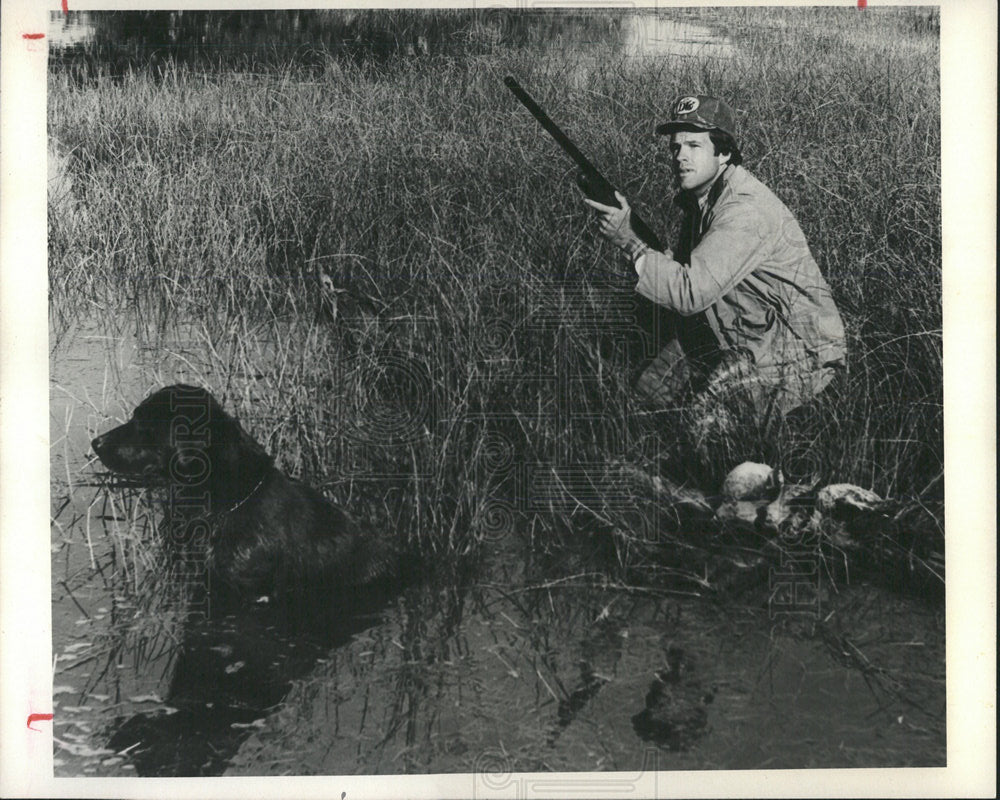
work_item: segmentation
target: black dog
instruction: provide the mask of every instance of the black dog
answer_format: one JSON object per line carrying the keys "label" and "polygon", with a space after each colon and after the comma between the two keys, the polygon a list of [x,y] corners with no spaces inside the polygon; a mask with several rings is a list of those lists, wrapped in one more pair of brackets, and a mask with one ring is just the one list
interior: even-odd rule
{"label": "black dog", "polygon": [[[107,746],[127,754],[139,775],[172,776],[219,775],[252,728],[251,723],[269,713],[285,696],[293,679],[309,672],[320,656],[376,622],[375,612],[400,588],[395,547],[388,537],[376,535],[311,488],[282,474],[262,447],[202,388],[178,384],[159,390],[142,402],[128,422],[92,440],[92,447],[108,470],[163,489],[167,499],[166,528],[174,563],[202,560],[209,580],[196,583],[194,598],[211,598],[209,614],[194,602],[176,657],[166,701],[174,713],[139,713],[121,722]],[[272,602],[252,602],[265,594]]]}
{"label": "black dog", "polygon": [[387,537],[373,535],[349,514],[306,485],[281,473],[267,454],[205,389],[187,385],[174,385],[159,390],[141,402],[128,422],[94,439],[91,447],[110,471],[167,489],[167,525],[174,546],[189,548],[199,540],[208,543],[203,555],[216,588],[246,599],[266,595],[282,600],[352,597],[371,584],[391,581],[396,571],[395,551]]}

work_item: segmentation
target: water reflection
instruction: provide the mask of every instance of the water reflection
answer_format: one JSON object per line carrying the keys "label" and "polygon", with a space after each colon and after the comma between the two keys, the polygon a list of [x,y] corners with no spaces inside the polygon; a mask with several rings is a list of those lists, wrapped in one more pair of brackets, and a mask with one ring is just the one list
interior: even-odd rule
{"label": "water reflection", "polygon": [[91,19],[91,12],[74,12],[66,14],[51,12],[47,35],[50,48],[59,51],[76,48],[82,48],[94,40],[98,29]]}
{"label": "water reflection", "polygon": [[633,57],[663,57],[672,56],[725,59],[734,55],[735,47],[729,39],[706,26],[682,19],[676,19],[648,13],[634,13],[626,16],[622,34],[622,40],[626,53]]}
{"label": "water reflection", "polygon": [[[402,602],[386,620],[329,654],[309,678],[296,684],[284,709],[251,735],[226,774],[353,774],[441,772],[483,773],[488,758],[499,775],[537,771],[674,769],[862,766],[878,751],[878,764],[939,764],[944,705],[934,677],[909,675],[903,685],[836,664],[824,643],[766,628],[753,613],[602,588],[581,581],[579,586],[473,586],[452,604],[429,591]],[[853,592],[850,625],[862,625],[863,608],[879,607],[884,623],[923,637],[936,623],[878,592]],[[886,643],[877,645],[879,658],[911,655]],[[830,715],[831,697],[836,697],[838,715]]]}
{"label": "water reflection", "polygon": [[125,754],[140,776],[220,776],[247,736],[265,724],[265,719],[283,701],[294,681],[307,675],[330,650],[348,642],[352,634],[378,623],[378,614],[354,615],[337,625],[307,632],[290,630],[283,612],[264,602],[207,617],[196,615],[185,618],[182,631],[169,650],[164,672],[170,678],[162,703],[156,708],[117,718],[106,747],[113,752]]}

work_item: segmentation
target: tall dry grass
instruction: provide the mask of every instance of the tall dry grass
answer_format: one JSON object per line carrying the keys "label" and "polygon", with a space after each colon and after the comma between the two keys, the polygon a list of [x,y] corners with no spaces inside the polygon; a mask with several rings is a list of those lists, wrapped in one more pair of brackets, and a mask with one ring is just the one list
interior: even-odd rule
{"label": "tall dry grass", "polygon": [[[587,47],[585,54],[495,46],[458,59],[451,55],[364,62],[328,58],[320,68],[273,67],[266,72],[206,71],[169,62],[154,74],[137,70],[86,82],[55,70],[50,78],[50,127],[73,184],[72,199],[50,207],[50,288],[53,323],[78,315],[135,315],[149,340],[178,320],[197,321],[219,391],[288,469],[322,485],[431,554],[471,552],[484,540],[514,527],[559,540],[571,535],[581,503],[602,503],[599,493],[544,491],[539,513],[524,506],[525,481],[551,467],[636,462],[712,487],[738,459],[766,459],[935,508],[943,492],[939,87],[936,37],[906,16],[891,37],[870,17],[825,9],[719,12],[711,23],[728,28],[740,47],[733,59],[627,59],[619,48]],[[724,443],[725,460],[696,469],[670,421],[636,410],[628,387],[632,294],[625,267],[593,233],[564,159],[500,82],[513,72],[659,229],[670,234],[672,181],[656,157],[652,127],[680,91],[727,96],[739,110],[745,163],[795,211],[843,312],[851,350],[846,377],[799,426]],[[628,541],[634,497],[594,509]],[[338,289],[335,317],[323,285]]]}

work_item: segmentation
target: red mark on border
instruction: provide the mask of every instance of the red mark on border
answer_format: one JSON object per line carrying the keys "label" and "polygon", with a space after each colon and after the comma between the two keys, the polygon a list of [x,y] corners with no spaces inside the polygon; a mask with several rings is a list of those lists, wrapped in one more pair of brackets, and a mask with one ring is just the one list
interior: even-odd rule
{"label": "red mark on border", "polygon": [[[858,9],[866,9],[867,7],[867,0],[858,0],[857,5]],[[67,1],[68,0],[64,0],[64,6]]]}
{"label": "red mark on border", "polygon": [[33,727],[31,723],[38,721],[43,721],[52,720],[54,716],[52,713],[33,713],[28,716],[27,721],[27,727],[33,731],[40,732],[40,729]]}
{"label": "red mark on border", "polygon": [[68,0],[62,0],[61,4],[63,13],[68,15]]}
{"label": "red mark on border", "polygon": [[26,33],[22,34],[22,38],[28,40],[38,40],[44,38],[45,34],[41,33]]}

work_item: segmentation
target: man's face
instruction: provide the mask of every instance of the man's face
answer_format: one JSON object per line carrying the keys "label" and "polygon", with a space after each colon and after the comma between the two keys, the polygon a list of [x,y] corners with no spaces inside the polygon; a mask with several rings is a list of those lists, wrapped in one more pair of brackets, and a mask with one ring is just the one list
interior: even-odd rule
{"label": "man's face", "polygon": [[699,196],[706,192],[721,169],[729,160],[729,155],[719,156],[715,154],[715,150],[708,131],[677,131],[669,135],[669,147],[672,169],[681,189],[692,192]]}

